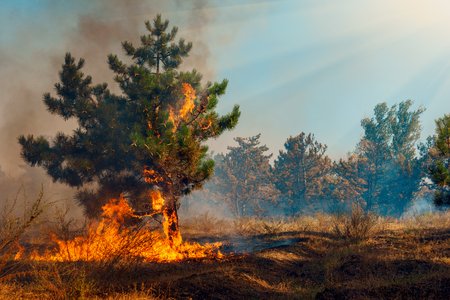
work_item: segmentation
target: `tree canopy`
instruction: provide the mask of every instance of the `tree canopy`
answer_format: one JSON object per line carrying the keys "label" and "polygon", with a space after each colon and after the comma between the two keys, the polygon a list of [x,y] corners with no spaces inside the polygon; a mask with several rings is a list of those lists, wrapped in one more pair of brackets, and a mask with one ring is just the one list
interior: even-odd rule
{"label": "tree canopy", "polygon": [[358,161],[361,179],[364,183],[364,190],[362,197],[366,203],[367,209],[383,214],[400,215],[411,201],[419,188],[422,177],[421,164],[416,154],[416,144],[420,136],[420,115],[424,112],[423,108],[411,111],[412,101],[408,100],[388,108],[387,103],[381,103],[375,106],[373,118],[365,118],[360,122],[364,130],[364,134],[357,147],[356,153],[359,157]]}
{"label": "tree canopy", "polygon": [[239,107],[235,106],[230,113],[220,116],[215,110],[220,96],[224,94],[227,86],[227,80],[217,83],[201,84],[202,75],[195,70],[181,73],[178,68],[191,49],[193,44],[181,39],[176,42],[177,26],[168,31],[169,22],[158,15],[153,21],[145,23],[148,34],[141,36],[138,48],[128,41],[121,43],[130,63],[123,63],[116,54],[107,56],[109,65],[121,90],[120,94],[111,93],[106,83],[92,84],[92,78],[83,73],[84,59],[77,60],[68,52],[59,75],[61,81],[55,84],[56,98],[49,93],[44,95],[44,102],[49,112],[60,116],[66,120],[72,118],[77,120],[78,126],[71,134],[58,133],[54,138],[48,139],[42,136],[19,136],[19,142],[22,147],[22,156],[31,166],[42,166],[53,179],[78,188],[77,200],[86,208],[87,215],[95,216],[107,199],[124,192],[136,206],[145,206],[148,200],[147,190],[157,188],[168,198],[167,205],[176,210],[180,196],[200,187],[213,171],[213,160],[207,157],[208,149],[204,142],[236,126],[240,114]]}
{"label": "tree canopy", "polygon": [[327,148],[325,144],[319,143],[315,138],[313,134],[307,134],[303,132],[296,136],[288,138],[284,145],[285,149],[281,151],[274,163],[275,185],[289,203],[288,210],[292,213],[298,213],[301,207],[323,196],[323,180],[325,175],[329,172],[331,165],[331,161],[325,153]]}
{"label": "tree canopy", "polygon": [[275,201],[277,194],[275,187],[273,183],[274,179],[271,173],[270,162],[271,154],[265,154],[268,150],[267,146],[261,145],[259,140],[260,134],[246,138],[239,137],[235,139],[239,146],[228,147],[229,152],[226,155],[220,154],[216,156],[217,163],[215,173],[211,183],[214,185],[214,193],[227,205],[234,216],[239,217],[253,215],[260,215],[264,213],[269,203]]}

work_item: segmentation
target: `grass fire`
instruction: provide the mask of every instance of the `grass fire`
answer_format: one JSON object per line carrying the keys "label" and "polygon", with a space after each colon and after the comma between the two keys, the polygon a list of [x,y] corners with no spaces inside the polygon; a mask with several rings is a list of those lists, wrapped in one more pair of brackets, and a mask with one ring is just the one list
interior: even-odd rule
{"label": "grass fire", "polygon": [[399,5],[386,0],[364,6],[352,0],[328,5],[289,0],[224,3],[217,1],[145,1],[104,0],[70,3],[25,1],[3,2],[0,42],[2,100],[0,110],[0,299],[446,299],[450,292],[450,112],[446,65],[442,58],[450,44],[442,24],[450,24],[447,4],[434,0],[428,5],[410,2]]}
{"label": "grass fire", "polygon": [[[180,261],[185,259],[204,258],[221,258],[222,254],[218,250],[220,243],[202,245],[195,243],[183,242],[180,230],[168,230],[172,226],[178,228],[177,219],[174,214],[168,215],[166,210],[162,211],[164,217],[163,220],[164,236],[147,228],[139,226],[125,226],[125,220],[132,218],[143,217],[135,215],[127,200],[122,197],[118,199],[112,199],[102,207],[103,212],[100,221],[89,225],[85,236],[79,236],[67,241],[55,237],[53,241],[58,245],[57,249],[48,251],[44,254],[34,253],[29,257],[33,260],[41,261],[74,262],[78,261],[93,262],[111,261],[115,260],[127,263],[131,261],[154,262],[165,262]],[[161,209],[164,204],[164,200],[158,190],[151,194],[153,207]],[[15,259],[22,259],[16,255]]]}

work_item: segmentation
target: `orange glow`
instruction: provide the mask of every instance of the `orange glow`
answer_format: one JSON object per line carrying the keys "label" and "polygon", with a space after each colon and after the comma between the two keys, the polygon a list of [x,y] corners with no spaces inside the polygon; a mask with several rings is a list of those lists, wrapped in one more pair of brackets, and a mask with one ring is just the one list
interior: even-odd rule
{"label": "orange glow", "polygon": [[[183,241],[178,222],[178,218],[173,198],[168,198],[168,204],[160,190],[154,189],[148,195],[153,211],[147,215],[137,214],[122,195],[119,199],[112,199],[102,207],[103,212],[99,221],[89,225],[84,235],[79,236],[69,240],[63,240],[53,237],[56,248],[43,254],[35,253],[31,255],[31,259],[49,261],[126,261],[165,262],[196,258],[219,258],[223,256],[219,250],[221,243],[207,244],[203,245]],[[177,115],[171,106],[168,107],[169,120],[173,125],[173,132],[176,132],[181,121],[185,121],[194,109],[196,96],[194,88],[189,83],[182,83],[182,90],[185,98],[182,106]],[[171,186],[156,170],[145,167],[143,171],[144,180],[151,187],[163,183],[167,186]],[[162,231],[149,230],[147,219],[162,213]],[[151,129],[151,124],[147,123],[148,128]],[[210,121],[206,126],[211,127]],[[129,223],[138,225],[130,226]],[[135,222],[140,218],[141,222]]]}
{"label": "orange glow", "polygon": [[164,179],[154,171],[155,170],[145,168],[143,172],[144,174],[144,180],[146,183],[155,184],[161,182],[163,182]]}
{"label": "orange glow", "polygon": [[151,191],[150,193],[150,197],[152,201],[152,209],[156,212],[161,212],[164,205],[164,199],[159,191]]}
{"label": "orange glow", "polygon": [[[178,222],[177,217],[174,210],[173,212],[169,214],[167,210],[163,211],[165,222],[164,220],[163,227],[165,235],[169,238],[170,232],[170,227],[174,227],[178,228]],[[169,242],[171,246],[176,247],[180,247],[181,244],[182,246],[182,239],[181,234],[179,230],[176,230],[170,237]]]}
{"label": "orange glow", "polygon": [[102,213],[102,217],[107,218],[112,221],[120,223],[123,223],[125,218],[127,217],[131,217],[133,213],[133,212],[132,208],[128,205],[128,203],[125,198],[121,197],[118,199],[112,199],[106,204],[102,207],[103,212]]}
{"label": "orange glow", "polygon": [[200,128],[202,128],[202,130],[206,130],[210,128],[212,125],[212,121],[210,120],[205,121],[208,123]]}
{"label": "orange glow", "polygon": [[19,260],[23,258],[25,252],[25,248],[19,244],[17,245],[19,249],[17,253],[15,254],[14,259],[15,260]]}
{"label": "orange glow", "polygon": [[[42,261],[108,261],[115,260],[123,262],[140,260],[144,262],[161,262],[180,261],[185,259],[206,258],[222,258],[223,256],[218,249],[222,243],[217,243],[201,245],[197,243],[183,242],[180,231],[176,231],[172,237],[168,237],[170,227],[177,219],[175,214],[169,215],[164,207],[164,200],[160,192],[156,190],[151,192],[150,196],[154,210],[162,210],[164,218],[163,223],[164,235],[157,231],[153,231],[145,227],[135,228],[125,226],[124,222],[128,218],[137,217],[125,198],[113,199],[102,207],[103,211],[100,222],[89,225],[86,234],[67,241],[52,237],[58,247],[43,254],[35,253],[31,255],[31,259]],[[21,257],[23,253],[18,253],[17,258]]]}
{"label": "orange glow", "polygon": [[180,119],[186,121],[188,116],[194,110],[195,106],[196,93],[194,89],[191,85],[187,83],[182,83],[182,90],[184,97],[184,101],[177,115],[174,110],[173,107],[169,106],[168,109],[169,116],[168,119],[173,125],[172,132],[176,132],[180,123]]}
{"label": "orange glow", "polygon": [[194,101],[196,97],[196,95],[195,91],[191,85],[187,83],[183,83],[182,86],[182,90],[185,97],[185,101],[179,113],[181,118],[185,120],[188,114],[192,112],[195,107]]}

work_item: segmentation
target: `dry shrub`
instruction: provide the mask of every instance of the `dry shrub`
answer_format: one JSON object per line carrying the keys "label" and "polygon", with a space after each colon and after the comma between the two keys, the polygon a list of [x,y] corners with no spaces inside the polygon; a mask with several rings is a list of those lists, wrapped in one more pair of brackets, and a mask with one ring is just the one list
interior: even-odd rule
{"label": "dry shrub", "polygon": [[82,220],[78,220],[74,217],[70,216],[70,208],[66,207],[62,208],[57,205],[52,212],[52,217],[47,220],[45,228],[41,230],[46,233],[48,237],[52,238],[56,237],[58,240],[67,241],[73,239],[77,236],[83,234],[87,227],[88,223],[88,219],[84,219],[84,223]]}
{"label": "dry shrub", "polygon": [[84,298],[95,295],[98,291],[95,280],[92,277],[92,269],[89,270],[84,264],[66,263],[62,264],[53,262],[39,262],[34,265],[33,276],[33,293],[40,295],[44,295],[52,299],[73,299]]}
{"label": "dry shrub", "polygon": [[[28,293],[19,285],[14,283],[0,283],[0,300],[22,299],[28,299],[33,298],[26,294]],[[37,297],[32,297],[35,298]]]}
{"label": "dry shrub", "polygon": [[[84,232],[72,239],[60,239],[54,238],[57,244],[57,248],[53,247],[41,254],[34,254],[33,259],[39,261],[69,262],[86,261],[91,261],[96,263],[99,270],[107,270],[118,267],[126,270],[130,270],[141,264],[143,260],[141,253],[153,247],[157,237],[154,233],[148,230],[144,221],[132,226],[119,225],[114,223],[100,223],[93,221],[88,223],[83,230]],[[68,233],[69,237],[73,233],[69,231]]]}
{"label": "dry shrub", "polygon": [[19,241],[24,234],[43,211],[43,192],[42,188],[36,199],[28,207],[25,202],[22,216],[17,216],[17,204],[21,188],[11,203],[7,201],[0,213],[0,281],[6,281],[21,275],[26,275],[19,271],[19,263],[14,259],[20,257],[23,248],[20,246]]}
{"label": "dry shrub", "polygon": [[340,215],[336,216],[335,221],[332,227],[333,232],[338,238],[351,241],[361,241],[367,239],[372,234],[377,223],[377,217],[372,213],[364,211],[361,205],[357,203],[353,203],[352,208],[349,214]]}
{"label": "dry shrub", "polygon": [[34,262],[33,269],[32,283],[29,287],[34,295],[40,295],[35,298],[60,299],[146,299],[155,299],[155,290],[146,286],[137,284],[140,280],[139,269],[127,269],[125,265],[119,266],[105,265],[104,262]]}

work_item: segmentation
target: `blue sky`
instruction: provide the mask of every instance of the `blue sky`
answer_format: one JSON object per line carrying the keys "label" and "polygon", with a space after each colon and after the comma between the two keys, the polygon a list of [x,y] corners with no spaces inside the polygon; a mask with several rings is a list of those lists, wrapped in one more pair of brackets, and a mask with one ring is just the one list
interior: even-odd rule
{"label": "blue sky", "polygon": [[[391,105],[403,100],[410,99],[427,109],[422,118],[423,137],[433,133],[435,119],[450,111],[450,1],[440,0],[347,0],[335,1],[315,0],[305,1],[291,0],[255,1],[204,1],[204,6],[178,6],[179,1],[168,4],[163,1],[129,1],[130,6],[145,2],[150,12],[140,8],[130,17],[141,23],[152,18],[156,12],[161,12],[180,28],[180,36],[193,37],[207,45],[209,56],[205,58],[213,79],[227,78],[230,82],[228,92],[221,100],[219,111],[225,114],[235,103],[241,106],[242,116],[238,127],[210,144],[215,152],[225,151],[234,136],[248,136],[262,133],[262,141],[276,154],[288,136],[297,134],[302,131],[314,133],[319,141],[328,144],[330,157],[338,158],[353,150],[362,133],[359,120],[371,115],[373,107],[380,102],[386,101]],[[86,15],[103,20],[125,25],[129,21],[115,5],[104,5],[105,1],[17,1],[2,1],[0,13],[0,52],[8,57],[16,57],[17,62],[0,63],[0,67],[10,70],[21,67],[29,74],[34,74],[40,94],[50,90],[54,78],[47,79],[29,65],[19,64],[41,53],[60,53],[61,59],[64,52],[70,50],[70,33],[77,29],[80,18]],[[4,98],[0,107],[0,115],[8,110],[10,99]],[[38,65],[47,66],[45,54]],[[186,31],[182,28],[184,24],[191,24]],[[206,18],[204,25],[196,18]],[[33,34],[27,34],[27,28],[32,28]],[[3,71],[1,81],[7,81]],[[3,97],[14,97],[12,93]],[[201,25],[191,25],[197,21]],[[19,76],[16,81],[24,80]]]}
{"label": "blue sky", "polygon": [[[287,136],[303,131],[315,133],[319,140],[329,145],[329,154],[335,158],[343,156],[354,148],[362,133],[359,123],[363,117],[370,116],[373,108],[377,103],[385,101],[391,104],[411,98],[417,106],[422,105],[428,109],[422,116],[423,136],[432,134],[434,127],[434,119],[450,111],[449,59],[450,55],[450,3],[443,1],[277,1],[260,16],[261,23],[255,26],[248,26],[244,37],[238,39],[232,47],[232,51],[224,48],[219,74],[231,80],[229,97],[238,100],[242,107],[243,117],[236,131],[247,136],[261,131],[263,140],[273,150],[279,149]],[[241,57],[237,63],[229,63],[229,57]]]}

